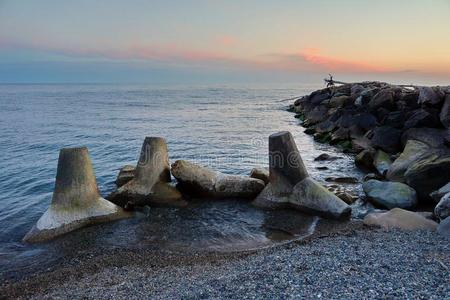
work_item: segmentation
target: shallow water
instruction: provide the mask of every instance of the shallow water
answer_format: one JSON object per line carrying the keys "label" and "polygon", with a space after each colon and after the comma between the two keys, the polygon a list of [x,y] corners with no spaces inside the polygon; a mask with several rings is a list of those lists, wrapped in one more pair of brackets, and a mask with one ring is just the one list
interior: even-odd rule
{"label": "shallow water", "polygon": [[[320,86],[301,86],[284,88],[190,87],[159,88],[144,86],[114,85],[0,85],[0,270],[11,270],[25,268],[60,255],[61,242],[31,246],[22,244],[20,240],[47,208],[51,199],[59,150],[64,147],[87,146],[94,166],[100,191],[105,196],[114,189],[114,181],[119,168],[126,164],[135,164],[144,136],[162,136],[167,139],[171,161],[178,159],[190,160],[226,173],[247,175],[254,166],[268,166],[267,148],[269,134],[285,129],[292,132],[311,175],[321,181],[330,176],[362,176],[354,167],[352,158],[328,146],[313,142],[311,137],[304,134],[296,119],[284,109],[292,102],[280,100],[308,93]],[[132,219],[93,227],[74,233],[78,238],[115,247],[154,247],[180,250],[200,249],[225,251],[251,249],[306,236],[312,231],[317,219],[294,212],[268,212],[257,209],[242,201],[212,202],[193,202],[188,209],[151,209]],[[324,152],[337,155],[342,159],[330,162],[315,162],[313,158]],[[287,229],[274,220],[286,219]],[[316,170],[320,166],[328,166],[328,170]],[[88,233],[95,230],[95,238]]]}

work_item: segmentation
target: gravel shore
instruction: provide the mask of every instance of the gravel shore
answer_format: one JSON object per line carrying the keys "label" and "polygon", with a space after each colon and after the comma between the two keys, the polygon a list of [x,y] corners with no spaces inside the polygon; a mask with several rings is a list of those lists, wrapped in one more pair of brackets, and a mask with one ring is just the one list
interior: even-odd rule
{"label": "gravel shore", "polygon": [[4,282],[0,290],[0,295],[5,298],[94,298],[98,299],[143,298],[161,299],[236,298],[262,299],[291,298],[333,298],[337,299],[386,298],[412,298],[445,299],[450,297],[450,243],[434,232],[426,231],[387,231],[366,228],[359,222],[321,224],[314,235],[305,240],[260,250],[234,253],[164,253],[143,250],[133,251],[98,249],[96,254],[83,252],[60,265],[48,270],[27,276],[17,281]]}

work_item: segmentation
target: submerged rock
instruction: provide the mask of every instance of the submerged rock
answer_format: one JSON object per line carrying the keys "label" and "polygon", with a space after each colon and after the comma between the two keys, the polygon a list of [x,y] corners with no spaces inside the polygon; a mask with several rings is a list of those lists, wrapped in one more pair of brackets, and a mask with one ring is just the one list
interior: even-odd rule
{"label": "submerged rock", "polygon": [[269,183],[269,170],[266,168],[253,168],[249,176],[252,178],[259,179],[263,181],[264,181],[265,185]]}
{"label": "submerged rock", "polygon": [[437,226],[437,223],[431,220],[427,219],[419,214],[399,208],[394,208],[387,212],[383,213],[371,213],[366,216],[363,221],[365,225],[370,226],[378,226],[387,229],[396,228],[406,230],[435,230]]}
{"label": "submerged rock", "polygon": [[434,212],[435,216],[441,220],[448,218],[450,215],[450,192],[443,196],[435,208]]}
{"label": "submerged rock", "polygon": [[183,199],[181,194],[175,187],[170,184],[171,180],[167,145],[165,139],[158,137],[146,137],[143,144],[140,157],[135,172],[134,178],[119,188],[114,192],[108,195],[107,199],[120,206],[128,208],[147,205],[154,206],[168,206],[179,207],[186,206],[187,202]]}
{"label": "submerged rock", "polygon": [[314,161],[330,161],[340,159],[341,157],[332,156],[326,153],[322,153],[324,154],[321,154],[314,159]]}
{"label": "submerged rock", "polygon": [[270,182],[253,202],[254,205],[267,208],[284,208],[291,207],[307,213],[317,214],[326,217],[339,219],[349,217],[351,213],[351,209],[345,202],[314,180],[310,178],[292,136],[289,132],[280,132],[269,136],[269,154]]}
{"label": "submerged rock", "polygon": [[324,181],[331,182],[341,183],[350,184],[355,184],[359,183],[359,180],[357,178],[353,177],[328,177],[324,179],[326,180]]}
{"label": "submerged rock", "polygon": [[363,183],[363,189],[367,196],[370,201],[376,205],[391,209],[396,207],[408,209],[413,208],[417,205],[417,198],[416,191],[410,187],[405,184],[397,182],[385,182],[372,179]]}
{"label": "submerged rock", "polygon": [[119,187],[123,186],[125,184],[131,180],[135,177],[135,172],[136,168],[134,166],[130,165],[126,165],[119,170],[119,173],[115,181],[116,186]]}
{"label": "submerged rock", "polygon": [[179,160],[172,164],[171,168],[173,176],[177,179],[178,185],[183,192],[187,194],[201,197],[216,198],[254,198],[261,192],[265,185],[264,181],[259,179],[244,176],[228,175],[214,171],[208,168],[200,166],[190,162],[182,160]]}
{"label": "submerged rock", "polygon": [[116,205],[100,197],[96,180],[87,148],[69,148],[61,149],[59,156],[57,173],[53,195],[49,209],[45,212],[23,239],[24,242],[40,242],[52,239],[58,236],[82,227],[96,223],[114,220],[122,218],[129,217],[129,215]]}

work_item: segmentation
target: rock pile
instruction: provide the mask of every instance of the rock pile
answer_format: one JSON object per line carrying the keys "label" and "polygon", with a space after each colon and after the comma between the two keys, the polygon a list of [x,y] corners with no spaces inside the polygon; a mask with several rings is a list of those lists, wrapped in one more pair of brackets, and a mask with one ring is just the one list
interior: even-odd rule
{"label": "rock pile", "polygon": [[[398,86],[380,82],[362,82],[330,87],[313,92],[309,95],[298,98],[289,110],[296,113],[307,134],[313,134],[316,141],[325,142],[339,146],[345,151],[355,153],[355,164],[365,170],[376,174],[368,177],[377,179],[364,183],[364,188],[369,200],[378,206],[390,209],[395,207],[413,209],[417,203],[435,205],[447,194],[437,191],[449,185],[450,177],[450,87],[410,87]],[[442,212],[441,205],[437,211]]]}

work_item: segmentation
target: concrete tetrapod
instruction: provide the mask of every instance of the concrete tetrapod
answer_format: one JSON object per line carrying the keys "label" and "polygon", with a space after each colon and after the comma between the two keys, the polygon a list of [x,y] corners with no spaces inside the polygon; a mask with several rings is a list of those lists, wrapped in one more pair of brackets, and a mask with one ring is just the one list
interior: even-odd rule
{"label": "concrete tetrapod", "polygon": [[119,188],[106,198],[119,206],[126,207],[150,205],[157,206],[170,206],[179,207],[186,206],[187,202],[182,199],[182,195],[175,187],[170,184],[171,180],[167,145],[165,139],[160,137],[146,137],[143,144],[139,160],[135,172],[134,178]]}
{"label": "concrete tetrapod", "polygon": [[253,202],[254,205],[266,208],[294,208],[306,213],[315,214],[325,217],[337,219],[350,217],[351,209],[346,203],[309,176],[291,133],[286,131],[273,134],[269,137],[269,183]]}
{"label": "concrete tetrapod", "polygon": [[80,148],[66,148],[60,150],[56,179],[52,200],[50,206],[33,227],[26,235],[23,239],[24,242],[41,242],[94,223],[109,221],[130,216],[130,214],[125,212],[121,208],[110,202],[100,197],[94,172],[88,152],[87,148],[84,147]]}

